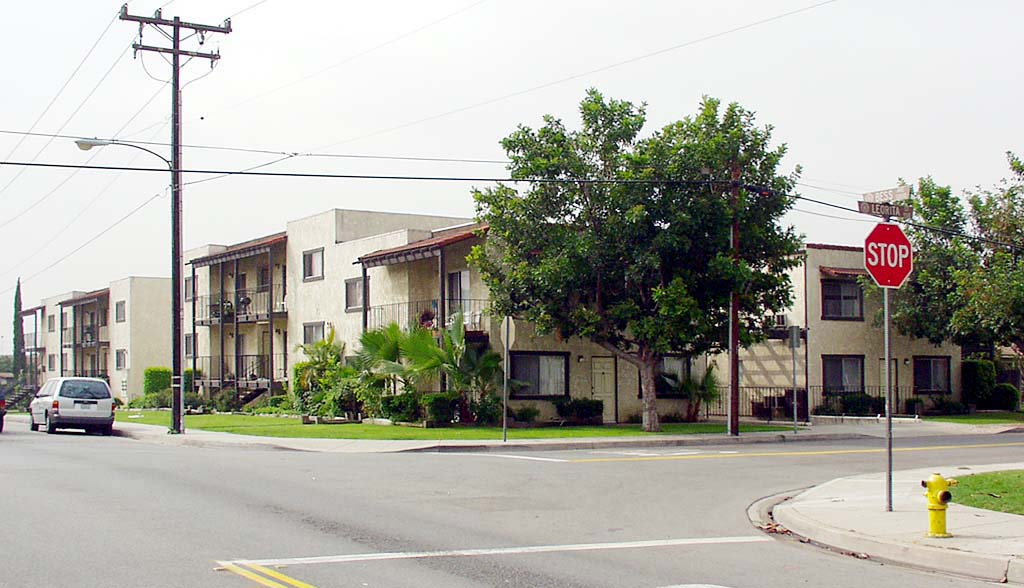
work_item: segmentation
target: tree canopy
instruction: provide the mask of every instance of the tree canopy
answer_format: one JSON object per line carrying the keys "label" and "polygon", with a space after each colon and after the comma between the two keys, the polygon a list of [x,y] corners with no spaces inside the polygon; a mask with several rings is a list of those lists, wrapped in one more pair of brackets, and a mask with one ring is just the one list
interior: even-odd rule
{"label": "tree canopy", "polygon": [[[592,89],[580,104],[581,127],[576,131],[549,115],[540,129],[521,126],[501,142],[511,161],[511,177],[528,181],[522,192],[507,184],[474,192],[478,219],[490,225],[487,240],[469,255],[490,289],[494,312],[533,321],[540,333],[585,337],[640,369],[644,401],[643,428],[658,431],[654,378],[665,354],[695,355],[725,349],[731,292],[740,292],[741,340],[746,345],[762,336],[769,317],[790,305],[791,289],[787,271],[798,263],[800,240],[792,227],[782,227],[781,216],[792,206],[795,175],[783,176],[777,172],[786,146],[771,146],[771,126],[757,127],[754,114],[737,104],[722,105],[717,99],[704,98],[697,113],[667,126],[645,138],[638,138],[645,122],[645,106],[606,98]],[[739,255],[734,259],[729,230],[735,213],[741,225]],[[740,194],[734,211],[729,194],[735,186]]]}

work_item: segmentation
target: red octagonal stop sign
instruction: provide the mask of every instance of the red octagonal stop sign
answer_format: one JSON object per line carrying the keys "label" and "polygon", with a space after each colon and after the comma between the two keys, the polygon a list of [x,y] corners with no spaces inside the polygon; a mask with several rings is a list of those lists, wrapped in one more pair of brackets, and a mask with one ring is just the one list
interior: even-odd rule
{"label": "red octagonal stop sign", "polygon": [[870,232],[865,241],[864,258],[865,268],[880,287],[895,288],[900,288],[913,270],[913,253],[911,243],[898,225],[887,223],[880,223]]}

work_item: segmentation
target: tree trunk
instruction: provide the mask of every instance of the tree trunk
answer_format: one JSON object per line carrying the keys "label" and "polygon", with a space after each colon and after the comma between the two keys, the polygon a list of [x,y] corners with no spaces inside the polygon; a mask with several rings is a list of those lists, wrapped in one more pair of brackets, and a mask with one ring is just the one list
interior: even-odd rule
{"label": "tree trunk", "polygon": [[642,361],[640,371],[643,408],[642,427],[644,432],[659,432],[661,429],[657,411],[655,391],[655,382],[658,362],[655,358],[645,357]]}

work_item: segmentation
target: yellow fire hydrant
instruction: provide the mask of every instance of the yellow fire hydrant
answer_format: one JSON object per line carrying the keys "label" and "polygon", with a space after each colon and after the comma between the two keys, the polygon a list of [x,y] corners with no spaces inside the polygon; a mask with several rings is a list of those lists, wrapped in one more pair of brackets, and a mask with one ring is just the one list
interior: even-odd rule
{"label": "yellow fire hydrant", "polygon": [[926,488],[925,495],[928,499],[929,523],[928,537],[945,538],[952,537],[947,531],[946,522],[946,513],[948,505],[952,498],[949,488],[957,485],[957,480],[943,478],[939,473],[935,473],[927,480],[921,481],[922,487]]}

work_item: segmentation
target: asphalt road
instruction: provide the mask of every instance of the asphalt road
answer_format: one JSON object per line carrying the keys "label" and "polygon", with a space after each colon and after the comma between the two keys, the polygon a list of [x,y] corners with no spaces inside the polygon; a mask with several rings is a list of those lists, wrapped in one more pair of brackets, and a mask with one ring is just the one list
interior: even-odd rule
{"label": "asphalt road", "polygon": [[[157,446],[121,438],[28,432],[26,427],[10,427],[0,435],[0,494],[4,501],[0,587],[94,586],[247,587],[626,587],[649,588],[702,585],[748,588],[805,586],[930,588],[986,586],[982,583],[868,561],[761,534],[746,518],[746,508],[759,497],[820,483],[836,477],[883,470],[882,440],[594,451],[452,454],[326,454],[273,450]],[[896,468],[1020,461],[1022,434],[899,440]]]}

